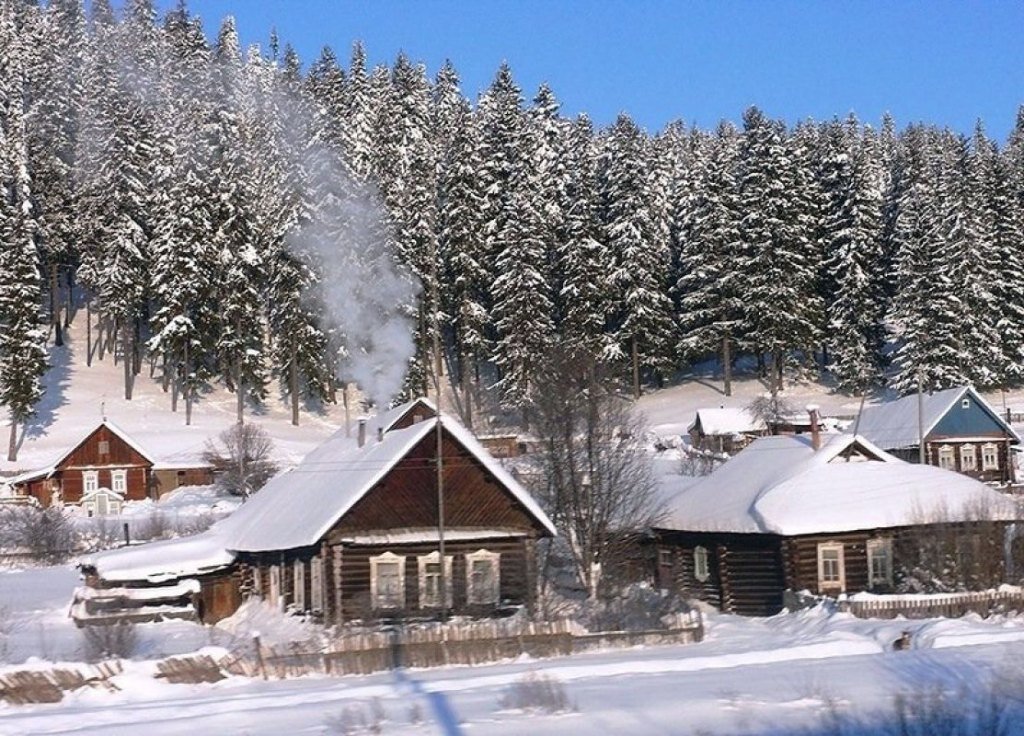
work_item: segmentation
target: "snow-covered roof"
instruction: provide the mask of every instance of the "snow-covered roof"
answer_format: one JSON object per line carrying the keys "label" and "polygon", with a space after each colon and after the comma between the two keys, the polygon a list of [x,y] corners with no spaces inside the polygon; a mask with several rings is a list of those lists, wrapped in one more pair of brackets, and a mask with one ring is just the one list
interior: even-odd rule
{"label": "snow-covered roof", "polygon": [[480,444],[462,425],[449,417],[435,417],[404,428],[386,432],[381,440],[372,438],[361,448],[339,432],[313,451],[293,469],[274,478],[230,517],[231,530],[225,541],[230,550],[251,552],[291,549],[315,544],[420,441],[435,429],[437,421],[489,471],[551,534],[555,533],[551,522],[529,494]]}
{"label": "snow-covered roof", "polygon": [[699,422],[705,435],[723,435],[740,434],[748,432],[758,432],[766,430],[766,425],[763,420],[755,416],[747,408],[737,407],[722,407],[718,408],[704,408],[698,409],[694,420],[687,429],[692,431]]}
{"label": "snow-covered roof", "polygon": [[[857,422],[858,434],[868,438],[884,449],[895,449],[913,447],[919,445],[919,418],[918,395],[912,394],[896,400],[865,408]],[[968,385],[922,395],[921,400],[921,423],[924,437],[928,435],[942,418],[967,394],[999,423],[1011,437],[1020,442],[1019,437],[995,410]]]}
{"label": "snow-covered roof", "polygon": [[931,466],[906,463],[884,452],[864,437],[844,434],[823,436],[821,449],[815,451],[808,435],[766,437],[758,439],[704,479],[677,495],[672,501],[664,528],[691,531],[710,531],[777,534],[786,536],[973,520],[981,510],[992,518],[1008,520],[1018,518],[1016,504],[982,483],[963,475]]}
{"label": "snow-covered roof", "polygon": [[79,566],[93,567],[101,578],[111,582],[144,580],[156,583],[212,572],[225,568],[233,562],[235,555],[226,549],[224,542],[225,526],[230,521],[231,517],[194,536],[153,542],[94,553],[79,559]]}

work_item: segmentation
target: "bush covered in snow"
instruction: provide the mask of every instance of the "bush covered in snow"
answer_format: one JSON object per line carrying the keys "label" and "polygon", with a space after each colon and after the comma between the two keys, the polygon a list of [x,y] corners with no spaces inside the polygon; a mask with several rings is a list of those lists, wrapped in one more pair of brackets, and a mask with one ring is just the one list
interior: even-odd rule
{"label": "bush covered in snow", "polygon": [[34,506],[20,505],[18,506],[0,506],[0,550],[8,554],[26,555],[43,562],[56,563],[67,559],[78,547],[78,537],[69,513],[62,508],[54,507],[44,509]]}

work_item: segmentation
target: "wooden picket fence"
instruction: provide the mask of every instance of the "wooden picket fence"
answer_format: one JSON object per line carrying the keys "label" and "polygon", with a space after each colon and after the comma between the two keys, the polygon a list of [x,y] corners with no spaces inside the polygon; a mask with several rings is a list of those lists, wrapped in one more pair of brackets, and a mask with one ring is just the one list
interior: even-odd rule
{"label": "wooden picket fence", "polygon": [[570,618],[538,623],[490,621],[392,629],[385,631],[344,633],[323,644],[313,641],[270,647],[254,640],[252,648],[227,657],[219,663],[225,672],[249,677],[286,678],[316,673],[334,675],[363,675],[399,667],[432,667],[448,665],[474,665],[528,655],[534,658],[545,658],[602,648],[699,642],[703,637],[703,623],[698,611],[679,616],[669,629],[647,631],[589,632]]}
{"label": "wooden picket fence", "polygon": [[988,590],[990,591],[939,594],[923,596],[886,595],[862,599],[839,600],[838,606],[840,611],[848,612],[859,618],[875,618],[890,619],[900,616],[910,619],[941,617],[958,617],[971,613],[983,616],[1014,611],[1024,611],[1024,590]]}
{"label": "wooden picket fence", "polygon": [[57,668],[46,670],[22,670],[0,673],[0,698],[10,704],[51,703],[61,702],[64,693],[86,687],[101,688],[112,690],[118,689],[109,679],[123,671],[121,663],[115,660],[78,668]]}

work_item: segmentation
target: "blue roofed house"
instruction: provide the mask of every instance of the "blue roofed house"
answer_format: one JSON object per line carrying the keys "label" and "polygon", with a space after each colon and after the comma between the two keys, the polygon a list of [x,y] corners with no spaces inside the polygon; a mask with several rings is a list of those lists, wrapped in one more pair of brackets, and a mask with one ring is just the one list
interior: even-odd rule
{"label": "blue roofed house", "polygon": [[921,399],[915,394],[865,409],[859,418],[857,432],[883,450],[910,462],[920,462],[921,436],[924,442],[924,459],[927,464],[955,471],[986,482],[1003,485],[1015,483],[1015,471],[1011,447],[1020,443],[1020,438],[1004,418],[971,387],[963,386],[922,395]]}

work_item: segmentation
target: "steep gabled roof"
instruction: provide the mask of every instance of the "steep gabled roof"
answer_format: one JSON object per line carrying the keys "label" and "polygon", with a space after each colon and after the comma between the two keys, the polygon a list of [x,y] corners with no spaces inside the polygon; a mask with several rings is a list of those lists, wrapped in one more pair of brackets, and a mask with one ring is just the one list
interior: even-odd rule
{"label": "steep gabled roof", "polygon": [[764,431],[768,428],[763,420],[753,415],[749,410],[739,407],[722,407],[718,408],[705,408],[697,409],[694,421],[687,427],[690,432],[699,424],[705,435],[729,435]]}
{"label": "steep gabled roof", "polygon": [[[858,433],[869,438],[879,446],[888,450],[915,447],[919,444],[919,418],[918,395],[912,394],[896,400],[865,408],[858,422]],[[1020,438],[998,413],[970,386],[963,386],[922,395],[921,407],[923,435],[927,437],[943,417],[967,395],[979,406],[1011,437],[1019,442]]]}
{"label": "steep gabled roof", "polygon": [[94,434],[100,429],[105,426],[117,437],[151,464],[155,463],[152,455],[128,435],[125,431],[109,420],[104,418],[101,423],[92,429],[48,466],[20,474],[6,479],[9,484],[18,484],[52,475],[62,463],[87,441]]}
{"label": "steep gabled roof", "polygon": [[997,519],[1015,519],[1017,508],[1009,499],[967,476],[926,465],[908,464],[888,454],[860,435],[825,435],[822,447],[815,452],[807,435],[769,437],[758,439],[707,477],[680,493],[671,501],[669,519],[662,527],[675,530],[776,534],[786,536],[972,520],[981,508]]}
{"label": "steep gabled roof", "polygon": [[224,540],[228,550],[252,552],[290,549],[314,545],[429,434],[436,430],[437,423],[484,467],[527,511],[550,535],[555,533],[552,523],[530,494],[494,459],[464,427],[449,417],[433,417],[407,427],[386,432],[380,441],[371,438],[362,449],[338,433],[311,453],[293,469],[274,478],[227,520],[228,533]]}

